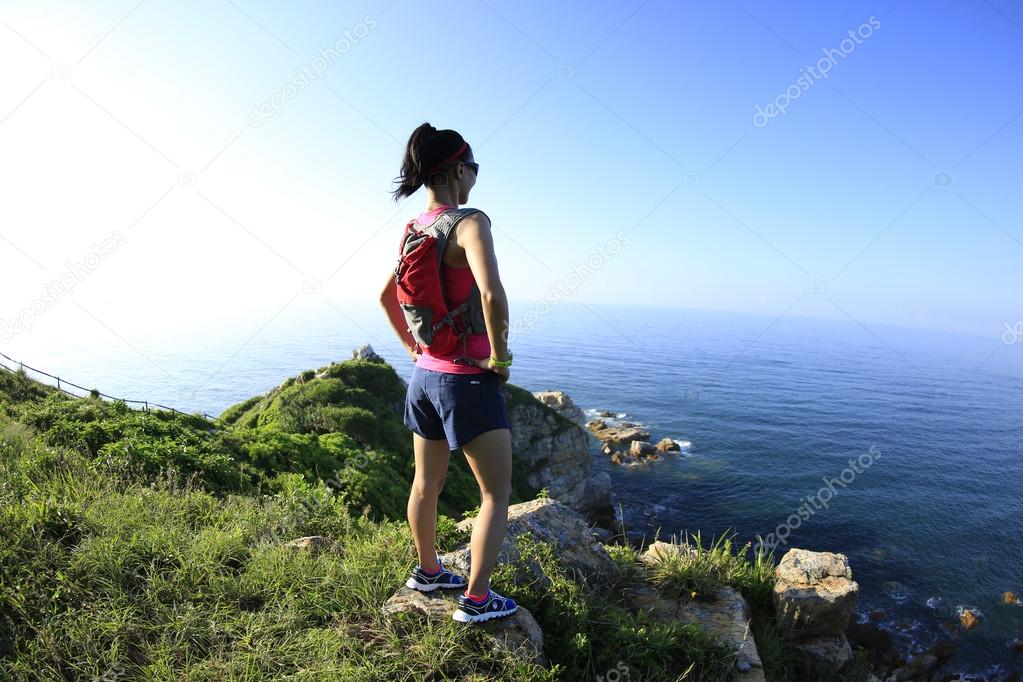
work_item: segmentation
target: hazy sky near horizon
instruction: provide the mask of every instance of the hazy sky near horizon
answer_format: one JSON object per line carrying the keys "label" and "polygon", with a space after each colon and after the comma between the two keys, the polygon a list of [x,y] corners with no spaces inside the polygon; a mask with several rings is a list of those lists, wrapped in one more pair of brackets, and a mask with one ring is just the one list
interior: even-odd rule
{"label": "hazy sky near horizon", "polygon": [[392,267],[403,223],[426,203],[424,190],[397,206],[389,195],[409,132],[423,121],[459,130],[473,146],[481,175],[468,203],[491,216],[503,280],[520,316],[538,300],[606,301],[852,320],[997,337],[1023,317],[1023,170],[1022,6],[1002,0],[809,3],[636,1],[626,3],[368,2],[22,2],[2,0],[0,4],[0,155],[1,332],[21,315],[40,336],[77,326],[126,335],[132,330],[193,329],[266,318],[319,296],[336,304],[375,297]]}

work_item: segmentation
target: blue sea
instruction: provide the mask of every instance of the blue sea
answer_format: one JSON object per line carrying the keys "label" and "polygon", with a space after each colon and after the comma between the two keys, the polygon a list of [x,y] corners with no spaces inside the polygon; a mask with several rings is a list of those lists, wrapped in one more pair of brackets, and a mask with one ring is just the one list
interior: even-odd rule
{"label": "blue sea", "polygon": [[[956,635],[960,649],[947,670],[990,675],[1023,670],[1023,654],[1013,654],[1009,642],[1023,636],[1023,607],[1002,604],[1004,591],[1023,592],[1023,339],[984,338],[855,322],[564,302],[517,330],[510,346],[516,355],[511,381],[531,391],[562,389],[588,414],[607,409],[647,428],[655,440],[666,436],[691,443],[679,454],[638,466],[614,466],[593,445],[594,462],[611,474],[624,525],[631,535],[662,538],[700,531],[705,541],[728,532],[739,545],[776,534],[778,557],[791,547],[846,553],[860,588],[858,616],[881,609],[881,624],[907,643],[925,646],[944,634],[941,621],[956,621],[959,608],[980,610],[980,625]],[[349,358],[354,348],[368,342],[407,379],[413,367],[376,304],[300,300],[273,317],[225,321],[221,326],[142,337],[19,338],[11,355],[31,365],[109,394],[215,414],[306,369]],[[512,302],[513,321],[531,304]]]}

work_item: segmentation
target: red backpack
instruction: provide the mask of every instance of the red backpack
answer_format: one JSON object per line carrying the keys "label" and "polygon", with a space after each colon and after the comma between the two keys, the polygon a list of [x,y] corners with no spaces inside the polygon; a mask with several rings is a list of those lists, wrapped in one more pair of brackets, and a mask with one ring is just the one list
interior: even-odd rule
{"label": "red backpack", "polygon": [[428,226],[417,226],[414,218],[407,223],[400,243],[398,263],[394,270],[398,301],[408,324],[407,330],[413,335],[417,352],[428,351],[430,355],[441,356],[452,352],[461,339],[464,353],[457,360],[469,361],[465,358],[465,337],[470,333],[485,333],[485,327],[479,289],[474,285],[466,302],[450,310],[441,277],[442,259],[451,231],[462,218],[481,211],[471,208],[457,209],[446,209]]}

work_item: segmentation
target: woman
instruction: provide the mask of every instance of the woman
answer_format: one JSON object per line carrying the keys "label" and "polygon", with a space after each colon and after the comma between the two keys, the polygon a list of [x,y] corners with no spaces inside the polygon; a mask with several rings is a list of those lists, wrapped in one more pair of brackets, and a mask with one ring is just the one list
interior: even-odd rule
{"label": "woman", "polygon": [[[464,588],[452,618],[465,623],[510,615],[518,609],[514,601],[491,590],[489,582],[506,530],[512,468],[511,436],[500,385],[509,379],[511,356],[507,349],[508,303],[498,272],[489,218],[480,211],[461,218],[452,229],[442,257],[441,277],[450,308],[465,302],[474,284],[478,286],[486,332],[471,334],[450,355],[419,354],[397,301],[393,271],[380,297],[391,324],[416,364],[407,389],[404,422],[413,432],[415,475],[406,512],[420,560],[405,585],[425,592],[440,588]],[[479,169],[468,144],[458,132],[424,123],[414,130],[408,142],[394,199],[410,196],[425,184],[427,191],[426,209],[415,220],[419,226],[429,225],[446,211],[466,203]],[[468,581],[445,568],[435,550],[437,502],[444,483],[451,450],[461,448],[480,486],[481,506],[471,537],[471,567]]]}

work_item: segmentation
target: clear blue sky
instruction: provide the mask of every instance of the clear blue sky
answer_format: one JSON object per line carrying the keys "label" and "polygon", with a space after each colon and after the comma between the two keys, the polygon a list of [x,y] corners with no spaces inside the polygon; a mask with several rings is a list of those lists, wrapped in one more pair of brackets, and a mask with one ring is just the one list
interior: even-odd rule
{"label": "clear blue sky", "polygon": [[[1023,315],[1022,87],[1023,6],[1003,0],[820,3],[712,2],[545,3],[439,2],[276,3],[231,1],[7,2],[0,5],[0,55],[6,63],[0,105],[0,146],[6,161],[0,248],[6,266],[3,318],[11,318],[95,241],[121,228],[128,243],[83,282],[61,314],[91,313],[115,327],[145,306],[166,312],[193,306],[186,293],[272,314],[315,279],[334,300],[374,297],[391,263],[403,219],[422,209],[424,192],[397,208],[388,195],[410,130],[423,121],[459,130],[473,146],[482,171],[470,201],[493,218],[502,276],[519,314],[624,229],[629,243],[571,290],[572,299],[835,318],[997,336]],[[256,126],[249,113],[304,70],[309,84]],[[868,32],[819,79],[805,71],[859,29]],[[781,114],[754,124],[754,114],[792,86],[799,91]],[[309,77],[318,53],[354,35],[319,77]]]}

